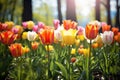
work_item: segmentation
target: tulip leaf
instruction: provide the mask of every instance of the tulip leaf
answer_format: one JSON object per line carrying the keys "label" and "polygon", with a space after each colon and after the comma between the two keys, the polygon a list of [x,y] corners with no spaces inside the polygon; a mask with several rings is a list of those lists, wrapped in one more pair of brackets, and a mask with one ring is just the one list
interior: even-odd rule
{"label": "tulip leaf", "polygon": [[68,76],[66,68],[60,63],[56,61],[55,64],[59,67],[62,72],[62,77],[63,75],[66,79],[67,80],[68,80]]}

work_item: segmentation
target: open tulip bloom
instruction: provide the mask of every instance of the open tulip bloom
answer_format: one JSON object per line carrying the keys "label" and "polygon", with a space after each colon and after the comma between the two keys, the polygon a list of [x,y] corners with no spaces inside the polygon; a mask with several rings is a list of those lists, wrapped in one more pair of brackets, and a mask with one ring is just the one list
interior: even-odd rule
{"label": "open tulip bloom", "polygon": [[[4,79],[21,80],[25,80],[23,79],[30,80],[95,80],[102,80],[103,78],[106,80],[119,80],[120,68],[120,32],[118,28],[114,27],[111,26],[104,22],[93,21],[88,23],[85,27],[79,26],[78,27],[77,22],[70,20],[64,20],[62,24],[60,26],[60,21],[58,20],[53,20],[53,26],[48,26],[43,23],[44,22],[39,22],[36,24],[32,21],[27,21],[22,23],[23,28],[21,25],[15,25],[13,22],[9,21],[2,23],[0,21],[0,75],[0,79],[3,80],[1,77],[7,77]],[[99,31],[101,27],[102,32],[100,34]]]}

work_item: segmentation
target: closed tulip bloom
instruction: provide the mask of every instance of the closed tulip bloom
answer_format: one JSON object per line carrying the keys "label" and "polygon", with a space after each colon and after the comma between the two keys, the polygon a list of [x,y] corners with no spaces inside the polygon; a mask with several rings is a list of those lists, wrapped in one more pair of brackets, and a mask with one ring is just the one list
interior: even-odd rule
{"label": "closed tulip bloom", "polygon": [[109,45],[113,42],[113,38],[114,34],[112,31],[105,31],[102,35],[102,40],[104,44],[108,44]]}
{"label": "closed tulip bloom", "polygon": [[7,24],[3,23],[0,22],[0,31],[6,30],[7,26]]}
{"label": "closed tulip bloom", "polygon": [[112,33],[113,31],[114,35],[117,35],[119,30],[119,28],[113,27],[112,28]]}
{"label": "closed tulip bloom", "polygon": [[98,34],[98,26],[97,25],[87,24],[87,26],[85,28],[85,34],[87,39],[92,40],[96,38]]}
{"label": "closed tulip bloom", "polygon": [[10,52],[13,57],[17,57],[22,56],[24,51],[23,52],[23,48],[21,44],[19,43],[14,43],[16,44],[11,44],[9,47]]}
{"label": "closed tulip bloom", "polygon": [[15,34],[11,31],[7,31],[0,33],[0,41],[4,44],[9,45],[15,41],[17,37],[17,34]]}
{"label": "closed tulip bloom", "polygon": [[119,43],[120,43],[120,32],[118,32],[118,34],[114,36],[114,40]]}
{"label": "closed tulip bloom", "polygon": [[23,32],[22,37],[22,39],[27,39],[27,33],[29,32]]}
{"label": "closed tulip bloom", "polygon": [[105,24],[103,25],[102,26],[102,32],[109,31],[110,31],[111,26],[106,24]]}
{"label": "closed tulip bloom", "polygon": [[36,50],[38,48],[39,44],[38,42],[32,42],[31,44],[31,48],[34,50]]}
{"label": "closed tulip bloom", "polygon": [[71,61],[73,64],[76,60],[76,58],[74,57],[73,58],[72,56]]}
{"label": "closed tulip bloom", "polygon": [[76,49],[72,48],[71,50],[71,54],[74,55],[76,53]]}
{"label": "closed tulip bloom", "polygon": [[14,25],[15,24],[11,21],[6,21],[5,24],[7,24],[7,30],[11,30]]}
{"label": "closed tulip bloom", "polygon": [[76,29],[77,27],[77,23],[73,21],[69,20],[64,20],[63,22],[63,26],[65,30],[69,30],[71,28],[72,29]]}
{"label": "closed tulip bloom", "polygon": [[27,39],[30,41],[34,41],[36,39],[37,35],[37,33],[33,31],[28,31],[27,35]]}
{"label": "closed tulip bloom", "polygon": [[54,20],[53,23],[55,30],[60,26],[60,21],[58,20]]}
{"label": "closed tulip bloom", "polygon": [[77,31],[72,29],[68,29],[70,30],[63,30],[62,33],[62,40],[63,44],[68,45],[73,45],[74,44],[76,39],[75,40],[76,34]]}
{"label": "closed tulip bloom", "polygon": [[27,28],[30,30],[32,30],[34,26],[34,22],[32,21],[28,21],[27,24]]}
{"label": "closed tulip bloom", "polygon": [[54,30],[50,28],[45,28],[47,29],[41,29],[41,31],[39,33],[40,38],[43,44],[48,45],[53,43],[54,41]]}

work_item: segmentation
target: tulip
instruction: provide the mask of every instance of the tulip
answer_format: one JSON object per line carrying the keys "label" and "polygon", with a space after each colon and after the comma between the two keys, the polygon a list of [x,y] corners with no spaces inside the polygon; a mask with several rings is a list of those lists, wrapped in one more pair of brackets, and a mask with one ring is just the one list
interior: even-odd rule
{"label": "tulip", "polygon": [[120,32],[118,32],[118,34],[114,36],[115,41],[119,43],[120,43]]}
{"label": "tulip", "polygon": [[7,24],[7,30],[11,30],[14,25],[15,24],[11,21],[6,21],[5,24]]}
{"label": "tulip", "polygon": [[71,53],[73,56],[76,52],[77,51],[73,48],[72,47]]}
{"label": "tulip", "polygon": [[98,47],[102,47],[103,46],[103,42],[101,36],[99,34],[95,40],[96,43],[98,43]]}
{"label": "tulip", "polygon": [[102,35],[102,40],[104,44],[108,44],[109,45],[113,42],[113,38],[114,34],[112,31],[105,31]]}
{"label": "tulip", "polygon": [[27,22],[22,22],[22,25],[25,30],[27,27]]}
{"label": "tulip", "polygon": [[38,48],[39,44],[38,42],[32,42],[31,45],[32,49],[35,50]]}
{"label": "tulip", "polygon": [[19,43],[14,43],[16,44],[11,44],[9,47],[9,49],[11,53],[11,54],[13,57],[17,57],[22,56],[24,51],[23,52],[23,48],[21,44]]}
{"label": "tulip", "polygon": [[43,44],[48,45],[53,43],[54,41],[54,30],[50,28],[45,28],[47,29],[41,29],[41,31],[39,33],[40,38]]}
{"label": "tulip", "polygon": [[117,34],[119,30],[119,28],[113,27],[112,28],[112,33],[113,31],[114,35],[118,35]]}
{"label": "tulip", "polygon": [[38,22],[38,28],[41,28],[39,29],[44,28],[45,24],[42,22]]}
{"label": "tulip", "polygon": [[27,39],[27,33],[29,32],[23,32],[22,37],[22,39]]}
{"label": "tulip", "polygon": [[38,32],[38,26],[36,24],[33,28],[33,30],[34,32]]}
{"label": "tulip", "polygon": [[0,31],[6,30],[7,26],[8,25],[0,22]]}
{"label": "tulip", "polygon": [[76,60],[76,58],[74,57],[73,58],[72,56],[71,61],[73,64]]}
{"label": "tulip", "polygon": [[27,23],[27,27],[29,30],[33,29],[34,25],[34,22],[32,21],[28,21]]}
{"label": "tulip", "polygon": [[60,25],[60,21],[59,20],[55,20],[54,19],[53,24],[55,28],[55,31]]}
{"label": "tulip", "polygon": [[29,48],[25,46],[24,48],[23,46],[23,53],[27,53],[31,51],[30,50]]}
{"label": "tulip", "polygon": [[110,31],[111,26],[104,23],[103,25],[102,23],[102,32],[109,31]]}
{"label": "tulip", "polygon": [[15,34],[11,31],[4,31],[6,32],[1,32],[0,35],[0,41],[4,44],[9,45],[15,41],[17,37],[17,34]]}
{"label": "tulip", "polygon": [[92,48],[98,48],[98,43],[92,43]]}
{"label": "tulip", "polygon": [[37,35],[36,32],[32,31],[28,31],[27,35],[27,39],[30,41],[34,41],[35,40]]}
{"label": "tulip", "polygon": [[77,27],[77,23],[73,21],[69,20],[64,20],[63,22],[63,26],[65,30],[69,30],[71,28],[72,29],[76,29]]}
{"label": "tulip", "polygon": [[77,31],[72,29],[68,29],[70,30],[62,30],[62,42],[66,45],[73,45],[74,44],[76,39],[75,40],[76,34]]}
{"label": "tulip", "polygon": [[62,40],[62,36],[61,32],[63,29],[64,28],[59,26],[55,31],[54,29],[54,42],[57,43],[57,42]]}
{"label": "tulip", "polygon": [[87,38],[87,39],[92,40],[96,38],[98,33],[98,26],[96,25],[88,24],[85,28],[85,34]]}

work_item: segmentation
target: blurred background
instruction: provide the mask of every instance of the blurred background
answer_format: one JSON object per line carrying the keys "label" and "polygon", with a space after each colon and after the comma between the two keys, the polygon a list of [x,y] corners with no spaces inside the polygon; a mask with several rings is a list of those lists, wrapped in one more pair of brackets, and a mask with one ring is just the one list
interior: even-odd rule
{"label": "blurred background", "polygon": [[31,20],[35,22],[37,25],[37,22],[43,22],[47,25],[53,26],[53,20],[55,19],[59,19],[62,24],[62,21],[66,19],[70,19],[75,21],[78,22],[78,25],[81,26],[85,27],[86,24],[91,21],[96,20],[103,22],[106,22],[111,25],[115,27],[120,27],[120,0],[0,0],[0,22],[10,21],[14,21],[14,23],[19,24],[20,24],[24,21],[28,21]]}

